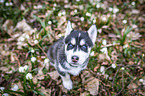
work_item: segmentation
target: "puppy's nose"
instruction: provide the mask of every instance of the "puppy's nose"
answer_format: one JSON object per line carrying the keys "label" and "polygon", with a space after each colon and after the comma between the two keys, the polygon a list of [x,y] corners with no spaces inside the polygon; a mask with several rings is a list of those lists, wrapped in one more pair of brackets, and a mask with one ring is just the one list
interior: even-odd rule
{"label": "puppy's nose", "polygon": [[72,60],[73,62],[77,62],[79,59],[79,57],[77,56],[72,56]]}

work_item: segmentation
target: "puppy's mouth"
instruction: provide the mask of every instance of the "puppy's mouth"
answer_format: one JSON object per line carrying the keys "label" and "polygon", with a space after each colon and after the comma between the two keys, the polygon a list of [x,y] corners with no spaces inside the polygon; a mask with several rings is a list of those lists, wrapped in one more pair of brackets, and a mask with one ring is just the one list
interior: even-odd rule
{"label": "puppy's mouth", "polygon": [[79,65],[78,64],[73,62],[74,63],[69,63],[70,66],[74,67],[78,67]]}
{"label": "puppy's mouth", "polygon": [[85,63],[78,64],[80,63],[77,62],[72,62],[68,64],[73,67],[83,66]]}
{"label": "puppy's mouth", "polygon": [[67,61],[69,65],[73,67],[77,67],[81,65],[82,64],[80,64],[77,62],[69,62]]}

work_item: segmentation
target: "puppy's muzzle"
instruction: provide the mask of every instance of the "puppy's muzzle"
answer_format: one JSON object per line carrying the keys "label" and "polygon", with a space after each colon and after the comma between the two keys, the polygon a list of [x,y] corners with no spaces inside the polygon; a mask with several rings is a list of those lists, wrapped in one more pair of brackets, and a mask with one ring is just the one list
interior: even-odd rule
{"label": "puppy's muzzle", "polygon": [[72,60],[75,64],[79,59],[79,57],[77,56],[72,56]]}

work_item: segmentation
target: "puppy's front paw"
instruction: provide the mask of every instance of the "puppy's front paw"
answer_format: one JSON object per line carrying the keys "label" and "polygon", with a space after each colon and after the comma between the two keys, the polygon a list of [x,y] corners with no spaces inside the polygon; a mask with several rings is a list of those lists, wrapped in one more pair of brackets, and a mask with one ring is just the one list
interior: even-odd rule
{"label": "puppy's front paw", "polygon": [[72,89],[73,85],[72,81],[70,80],[66,81],[64,81],[63,84],[65,88],[69,90]]}

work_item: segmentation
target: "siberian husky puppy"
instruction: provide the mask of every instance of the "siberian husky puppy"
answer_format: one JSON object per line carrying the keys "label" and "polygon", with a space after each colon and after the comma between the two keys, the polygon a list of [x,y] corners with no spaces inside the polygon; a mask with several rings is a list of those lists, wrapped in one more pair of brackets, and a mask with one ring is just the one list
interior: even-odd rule
{"label": "siberian husky puppy", "polygon": [[67,26],[65,36],[61,38],[52,45],[50,46],[48,50],[47,55],[50,61],[50,64],[53,65],[60,75],[60,76],[62,79],[63,84],[65,88],[69,90],[72,89],[73,85],[73,84],[70,78],[70,74],[74,75],[75,76],[79,74],[81,70],[85,69],[87,66],[89,60],[89,56],[91,49],[93,46],[95,42],[97,34],[97,30],[96,25],[92,25],[87,32],[85,32],[77,30],[73,30],[71,26],[71,22],[69,20]]}

